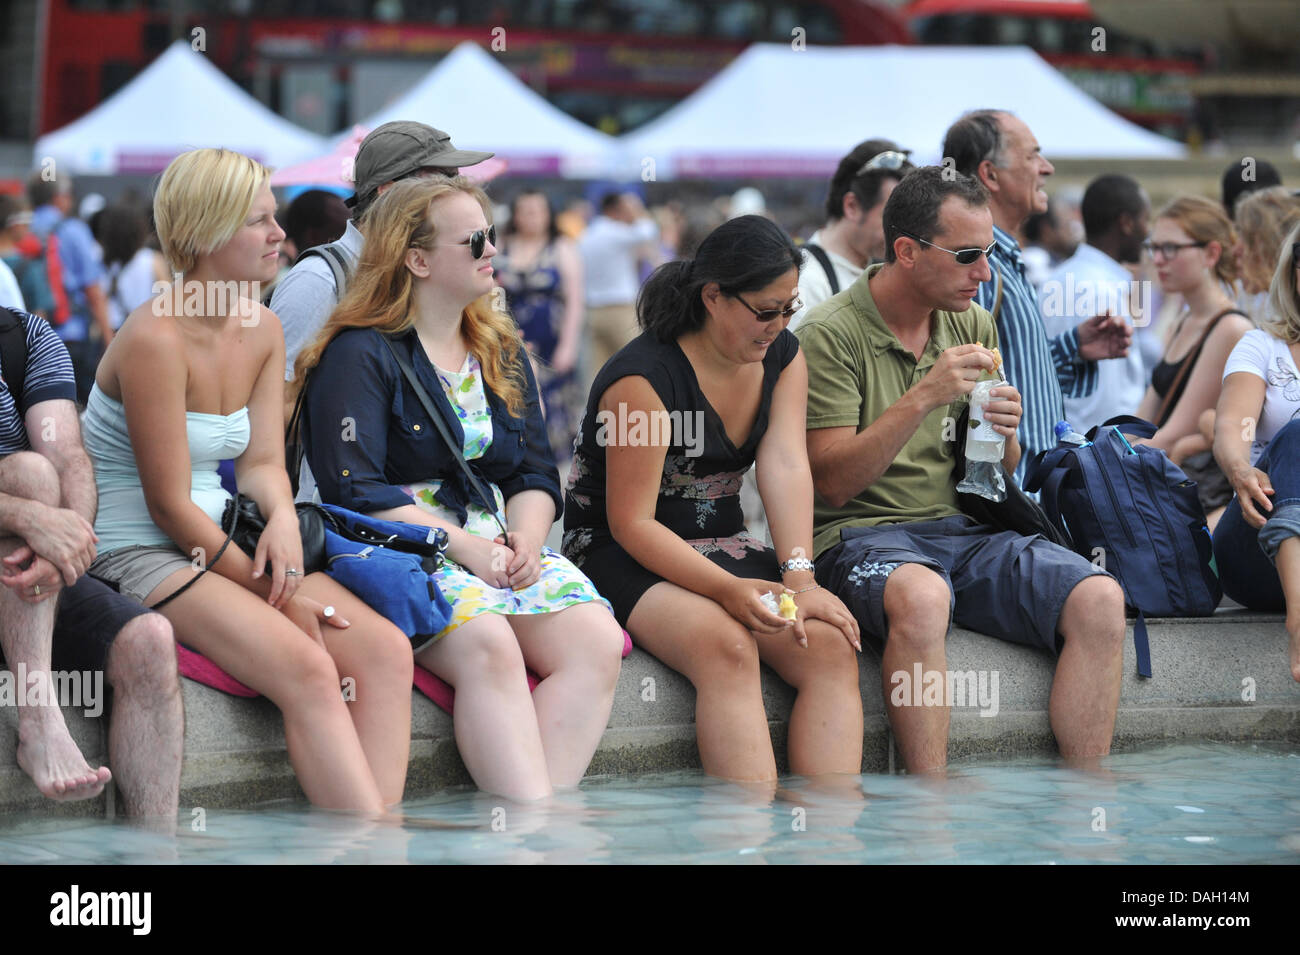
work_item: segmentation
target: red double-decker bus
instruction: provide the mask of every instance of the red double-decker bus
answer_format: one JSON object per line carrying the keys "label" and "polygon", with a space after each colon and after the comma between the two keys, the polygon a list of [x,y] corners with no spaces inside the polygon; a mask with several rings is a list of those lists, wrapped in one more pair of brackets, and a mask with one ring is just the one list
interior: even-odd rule
{"label": "red double-decker bus", "polygon": [[833,44],[907,43],[912,39],[903,20],[886,5],[863,0],[556,0],[172,0],[47,0],[37,130],[44,133],[74,120],[120,87],[179,36],[199,44],[219,67],[265,103],[299,125],[319,133],[331,133],[365,117],[428,70],[431,61],[467,39],[495,51],[523,79],[568,113],[609,132],[618,133],[649,119],[691,92],[755,40]]}

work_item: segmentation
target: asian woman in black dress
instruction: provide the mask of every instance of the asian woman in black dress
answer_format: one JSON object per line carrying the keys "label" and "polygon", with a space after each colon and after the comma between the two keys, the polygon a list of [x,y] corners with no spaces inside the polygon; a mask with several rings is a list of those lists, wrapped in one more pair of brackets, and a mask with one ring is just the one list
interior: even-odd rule
{"label": "asian woman in black dress", "polygon": [[[798,691],[789,726],[789,768],[804,775],[859,773],[863,741],[857,653],[861,642],[857,624],[839,599],[815,583],[811,560],[813,486],[805,446],[807,371],[797,341],[785,326],[798,307],[799,250],[775,224],[759,216],[742,216],[720,226],[701,243],[694,259],[662,265],[646,282],[636,307],[643,333],[611,359],[598,374],[588,400],[566,496],[564,552],[593,580],[638,645],[690,679],[696,688],[697,740],[705,772],[736,780],[775,781],[776,767],[760,685],[761,660]],[[755,463],[775,550],[746,535],[739,497],[743,474]],[[792,595],[798,611],[791,621],[763,605],[765,593]]]}

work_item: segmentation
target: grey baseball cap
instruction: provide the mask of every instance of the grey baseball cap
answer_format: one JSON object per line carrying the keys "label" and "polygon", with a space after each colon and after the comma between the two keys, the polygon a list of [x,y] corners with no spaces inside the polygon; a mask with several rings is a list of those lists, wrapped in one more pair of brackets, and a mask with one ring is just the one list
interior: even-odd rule
{"label": "grey baseball cap", "polygon": [[448,133],[415,121],[396,121],[383,124],[370,132],[361,142],[354,162],[355,195],[345,201],[351,207],[384,184],[397,180],[424,167],[458,168],[477,164],[493,157],[494,153],[457,149],[452,143]]}

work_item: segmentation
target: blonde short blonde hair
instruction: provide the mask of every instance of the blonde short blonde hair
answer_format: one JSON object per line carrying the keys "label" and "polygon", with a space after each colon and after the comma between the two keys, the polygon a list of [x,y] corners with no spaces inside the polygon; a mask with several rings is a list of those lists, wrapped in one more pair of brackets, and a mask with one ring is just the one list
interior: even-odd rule
{"label": "blonde short blonde hair", "polygon": [[269,168],[243,154],[223,148],[202,148],[183,153],[172,160],[163,173],[156,190],[153,204],[155,223],[161,249],[172,271],[186,273],[195,267],[198,257],[212,252],[229,242],[245,221],[259,192],[268,181],[272,172]]}
{"label": "blonde short blonde hair", "polygon": [[1266,331],[1290,345],[1300,342],[1300,293],[1297,289],[1296,268],[1293,255],[1293,245],[1300,241],[1300,225],[1296,225],[1284,239],[1280,248],[1274,273],[1269,288],[1269,312],[1259,324]]}
{"label": "blonde short blonde hair", "polygon": [[1300,222],[1300,200],[1285,187],[1277,186],[1255,191],[1241,197],[1236,206],[1235,221],[1244,246],[1243,275],[1251,289],[1266,289],[1270,282],[1270,271],[1277,259],[1283,236]]}

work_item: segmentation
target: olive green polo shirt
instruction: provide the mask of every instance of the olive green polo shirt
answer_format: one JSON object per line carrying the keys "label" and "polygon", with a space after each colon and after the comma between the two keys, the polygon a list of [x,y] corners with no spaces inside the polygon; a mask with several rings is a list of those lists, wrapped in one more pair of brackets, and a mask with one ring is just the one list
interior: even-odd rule
{"label": "olive green polo shirt", "polygon": [[[997,331],[990,314],[977,304],[960,313],[933,311],[931,334],[919,361],[884,323],[867,282],[882,266],[872,266],[849,288],[813,308],[796,331],[808,366],[807,429],[853,426],[861,433],[925,376],[946,348],[978,341],[989,347],[997,346]],[[818,496],[814,502],[814,552],[819,554],[840,542],[841,528],[937,519],[959,513],[953,473],[953,429],[961,408],[959,402],[933,409],[878,480],[840,508],[831,507]]]}

